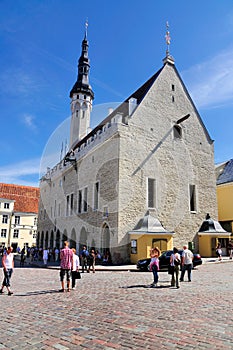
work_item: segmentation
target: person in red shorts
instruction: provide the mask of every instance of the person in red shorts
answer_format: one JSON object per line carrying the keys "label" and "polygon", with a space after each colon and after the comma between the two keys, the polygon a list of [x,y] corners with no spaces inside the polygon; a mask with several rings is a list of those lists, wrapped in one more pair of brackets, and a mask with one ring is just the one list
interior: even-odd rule
{"label": "person in red shorts", "polygon": [[68,241],[64,241],[64,248],[61,250],[60,255],[60,274],[61,288],[60,292],[65,292],[65,282],[64,280],[66,275],[67,287],[67,292],[70,292],[70,285],[71,273],[73,257],[73,253],[72,249],[69,248],[69,243]]}

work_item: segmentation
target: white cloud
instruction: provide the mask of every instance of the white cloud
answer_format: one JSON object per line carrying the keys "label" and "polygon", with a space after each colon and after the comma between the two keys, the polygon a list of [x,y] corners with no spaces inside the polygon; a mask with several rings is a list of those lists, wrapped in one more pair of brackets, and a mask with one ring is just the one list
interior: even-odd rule
{"label": "white cloud", "polygon": [[233,100],[233,49],[231,48],[220,53],[206,61],[192,67],[189,70],[182,72],[182,76],[186,84],[195,103],[198,107],[213,108],[224,105],[232,104]]}
{"label": "white cloud", "polygon": [[0,182],[5,183],[10,183],[23,185],[32,186],[38,187],[39,181],[39,174],[40,160],[41,159],[37,158],[36,159],[32,159],[23,161],[22,162],[14,163],[4,166],[0,166]]}
{"label": "white cloud", "polygon": [[37,128],[35,123],[34,122],[35,117],[32,115],[28,114],[24,114],[23,117],[23,123],[31,130],[36,130]]}

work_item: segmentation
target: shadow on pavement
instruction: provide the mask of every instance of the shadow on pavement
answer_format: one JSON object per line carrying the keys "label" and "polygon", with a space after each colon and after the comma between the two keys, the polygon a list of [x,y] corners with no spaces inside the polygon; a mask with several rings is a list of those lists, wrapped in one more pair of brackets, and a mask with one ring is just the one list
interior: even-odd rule
{"label": "shadow on pavement", "polygon": [[52,290],[36,291],[28,292],[20,294],[16,293],[18,294],[15,294],[15,296],[32,296],[36,295],[51,294],[56,293],[63,294],[61,293],[60,292],[60,291],[56,289],[55,291],[54,289]]}
{"label": "shadow on pavement", "polygon": [[169,288],[172,286],[168,285],[160,285],[156,287],[152,287],[151,285],[144,285],[138,284],[140,285],[134,285],[128,286],[118,287],[123,289],[138,288],[143,288],[158,289],[165,288]]}

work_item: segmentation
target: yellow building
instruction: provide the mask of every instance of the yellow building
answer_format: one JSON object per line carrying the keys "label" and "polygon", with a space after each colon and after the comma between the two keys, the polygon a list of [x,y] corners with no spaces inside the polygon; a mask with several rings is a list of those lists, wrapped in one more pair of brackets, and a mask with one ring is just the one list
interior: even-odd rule
{"label": "yellow building", "polygon": [[30,247],[36,245],[37,227],[39,192],[39,188],[35,187],[17,185],[0,183],[0,245],[4,247],[11,245],[15,250]]}
{"label": "yellow building", "polygon": [[141,219],[133,230],[128,233],[130,234],[131,246],[130,259],[132,263],[136,263],[139,259],[147,257],[148,259],[150,256],[150,249],[158,246],[161,251],[168,250],[173,248],[173,238],[174,232],[170,232],[166,230],[161,224],[159,220],[153,215],[153,211],[148,211],[145,216]]}
{"label": "yellow building", "polygon": [[233,232],[233,159],[221,164],[216,167],[217,179],[217,195],[218,211],[218,215],[219,221],[224,229],[228,231]]}
{"label": "yellow building", "polygon": [[222,255],[224,256],[228,255],[228,251],[227,249],[231,234],[231,233],[224,230],[218,221],[214,221],[207,213],[206,219],[203,222],[201,228],[200,228],[198,233],[199,241],[199,252],[201,256],[206,257],[212,257],[216,256],[216,248],[218,243],[222,244],[221,245],[222,251]]}

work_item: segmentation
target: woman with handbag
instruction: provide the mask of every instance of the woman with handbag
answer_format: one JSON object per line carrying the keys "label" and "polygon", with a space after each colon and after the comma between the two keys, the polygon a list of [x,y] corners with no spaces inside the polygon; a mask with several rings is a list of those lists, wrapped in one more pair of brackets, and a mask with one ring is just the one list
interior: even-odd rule
{"label": "woman with handbag", "polygon": [[179,255],[178,250],[175,246],[173,249],[173,252],[170,258],[171,274],[172,275],[171,280],[171,286],[173,287],[180,288],[179,283],[179,276],[181,260],[180,253]]}
{"label": "woman with handbag", "polygon": [[73,254],[72,271],[72,287],[73,291],[76,287],[75,288],[76,281],[75,283],[76,279],[80,279],[81,277],[79,270],[80,262],[79,257],[80,256],[76,255],[76,249],[74,248],[72,248]]}
{"label": "woman with handbag", "polygon": [[159,267],[159,263],[160,249],[157,247],[150,249],[150,253],[151,261],[149,267],[150,270],[153,274],[154,281],[153,282],[150,286],[152,288],[156,288],[157,286],[158,281],[159,277],[158,275]]}

